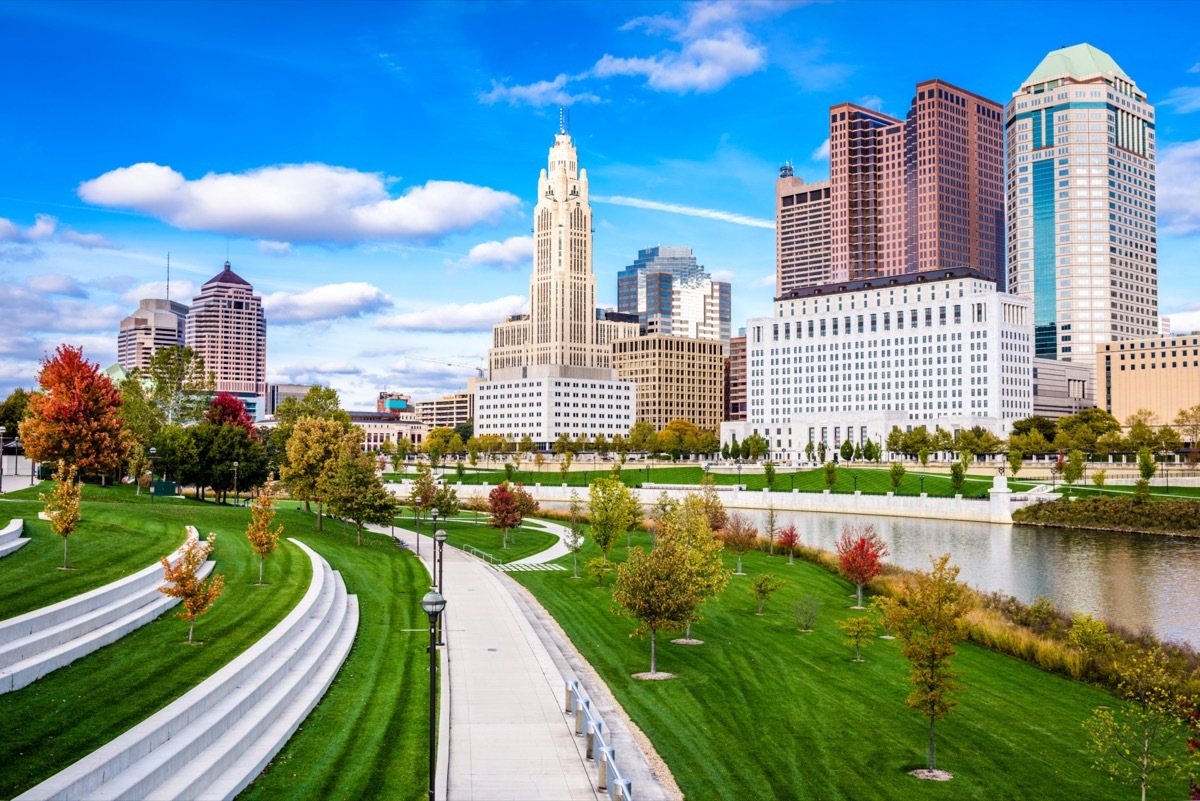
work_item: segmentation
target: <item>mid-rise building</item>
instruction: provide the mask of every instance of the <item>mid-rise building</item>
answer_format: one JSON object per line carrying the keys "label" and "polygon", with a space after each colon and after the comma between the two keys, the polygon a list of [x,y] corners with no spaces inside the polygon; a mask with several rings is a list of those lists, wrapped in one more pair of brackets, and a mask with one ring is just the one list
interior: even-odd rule
{"label": "mid-rise building", "polygon": [[1157,336],[1160,332],[1158,315],[1155,114],[1145,95],[1109,55],[1085,43],[1050,52],[1014,93],[1006,108],[1007,152],[1008,291],[1033,298],[1037,357],[1092,362],[1101,343]]}
{"label": "mid-rise building", "polygon": [[285,399],[292,398],[298,400],[302,399],[315,385],[283,384],[268,384],[265,400],[265,414],[269,417],[274,417],[279,406]]}
{"label": "mid-rise building", "polygon": [[830,282],[846,282],[960,267],[973,268],[1004,287],[1004,122],[1000,104],[935,78],[918,84],[905,119],[900,119],[848,102],[830,108]]}
{"label": "mid-rise building", "polygon": [[233,393],[246,404],[248,412],[255,417],[263,410],[266,387],[266,323],[260,296],[254,295],[252,285],[233,272],[227,260],[222,271],[203,285],[193,300],[186,321],[186,343],[203,358],[206,369],[216,375],[215,391]]}
{"label": "mid-rise building", "polygon": [[730,335],[731,311],[731,291],[729,282],[715,281],[697,261],[690,247],[665,247],[661,245],[639,250],[638,257],[618,274],[618,312],[636,316],[642,333],[717,339],[727,343]]}
{"label": "mid-rise building", "polygon": [[376,412],[390,414],[396,417],[405,417],[417,419],[416,411],[410,395],[397,392],[382,391],[378,395],[376,403]]}
{"label": "mid-rise building", "polygon": [[613,342],[614,366],[620,378],[637,384],[636,421],[649,422],[659,431],[674,419],[689,420],[702,430],[716,431],[724,418],[724,348],[721,342],[713,339],[677,337],[654,333]]}
{"label": "mid-rise building", "polygon": [[748,408],[746,422],[722,424],[722,441],[758,434],[768,438],[771,458],[795,460],[811,441],[835,448],[848,439],[854,444],[883,443],[893,427],[959,430],[980,426],[1004,437],[1015,420],[1032,414],[1032,325],[1029,300],[999,292],[990,277],[968,267],[799,289],[775,300],[773,317],[753,319],[747,322]]}
{"label": "mid-rise building", "polygon": [[348,411],[352,425],[364,433],[364,450],[370,452],[378,452],[385,441],[395,444],[405,438],[419,448],[430,428],[419,420],[399,418],[386,412]]}
{"label": "mid-rise building", "polygon": [[155,353],[161,348],[184,345],[188,307],[183,304],[164,299],[141,299],[137,310],[121,321],[118,337],[118,363],[128,371],[147,368]]}
{"label": "mid-rise building", "polygon": [[1096,407],[1096,390],[1094,365],[1085,363],[1034,357],[1032,371],[1033,414],[1053,420],[1078,413],[1082,409]]}
{"label": "mid-rise building", "polygon": [[500,434],[512,440],[529,435],[541,449],[549,449],[563,433],[570,436],[626,433],[633,423],[637,394],[634,384],[620,380],[612,366],[612,342],[639,335],[639,325],[628,316],[596,308],[595,277],[592,270],[592,229],[586,170],[580,170],[572,138],[561,124],[549,153],[548,169],[541,170],[534,216],[535,244],[529,315],[514,315],[493,328],[493,346],[489,351],[489,378],[474,383],[474,422],[476,434]]}
{"label": "mid-rise building", "polygon": [[1189,334],[1099,344],[1096,359],[1097,404],[1123,423],[1136,412],[1145,409],[1156,414],[1161,424],[1171,424],[1181,409],[1190,408],[1200,403],[1200,331]]}
{"label": "mid-rise building", "polygon": [[739,330],[738,336],[731,337],[729,355],[726,360],[725,379],[725,421],[744,421],[746,417],[747,366],[746,355],[746,334],[744,328]]}
{"label": "mid-rise building", "polygon": [[829,180],[807,183],[795,175],[791,165],[783,165],[776,183],[776,242],[777,246],[776,297],[798,288],[828,284],[831,280],[831,224],[830,219],[831,193]]}
{"label": "mid-rise building", "polygon": [[452,427],[469,421],[471,417],[471,394],[467,391],[445,395],[440,399],[418,402],[416,406],[416,412],[419,419],[431,428],[440,427]]}

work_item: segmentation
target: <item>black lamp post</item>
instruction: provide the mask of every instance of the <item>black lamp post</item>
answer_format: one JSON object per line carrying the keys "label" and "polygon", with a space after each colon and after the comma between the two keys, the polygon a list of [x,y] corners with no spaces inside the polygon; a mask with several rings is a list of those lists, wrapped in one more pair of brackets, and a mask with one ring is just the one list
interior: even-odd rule
{"label": "black lamp post", "polygon": [[738,490],[741,491],[742,471],[742,464],[740,458],[737,463],[738,475]]}
{"label": "black lamp post", "polygon": [[855,473],[853,474],[852,474],[854,485],[854,491],[857,492],[857,474]]}
{"label": "black lamp post", "polygon": [[238,505],[240,498],[238,491],[238,476],[239,462],[235,460],[232,465],[233,469],[234,477],[235,501],[235,505]]}
{"label": "black lamp post", "polygon": [[920,493],[924,495],[923,485],[925,478],[924,474],[923,475],[919,477],[920,485]]}
{"label": "black lamp post", "polygon": [[437,681],[437,655],[436,630],[442,613],[447,605],[444,598],[438,591],[430,590],[419,602],[428,617],[430,641],[428,651],[430,658],[429,674],[430,678],[429,695],[430,700],[429,719],[429,801],[435,801],[436,765]]}
{"label": "black lamp post", "polygon": [[[440,515],[440,511],[436,508],[431,508],[430,513],[432,520],[432,524],[436,532],[437,519]],[[437,555],[436,549],[431,549],[433,552],[431,557],[434,561],[432,568],[433,571],[436,571],[437,563],[436,565]],[[418,536],[418,550],[419,548],[419,534]],[[436,578],[436,573],[434,573],[432,577]]]}
{"label": "black lamp post", "polygon": [[[447,532],[443,529],[438,529],[433,536],[436,543],[437,565],[437,570],[436,575],[438,592],[444,594],[444,544],[448,537]],[[442,641],[442,626],[439,619],[437,634],[437,646],[445,645]]]}
{"label": "black lamp post", "polygon": [[794,472],[790,473],[789,472],[789,477],[790,489],[794,491],[794,477],[795,473]]}
{"label": "black lamp post", "polygon": [[0,493],[3,493],[3,458],[4,436],[7,430],[5,426],[0,426]]}
{"label": "black lamp post", "polygon": [[156,453],[156,448],[152,447],[149,452],[150,454],[150,474],[151,478],[150,485],[150,492],[151,502],[153,505],[155,492],[154,485],[154,468],[153,464]]}

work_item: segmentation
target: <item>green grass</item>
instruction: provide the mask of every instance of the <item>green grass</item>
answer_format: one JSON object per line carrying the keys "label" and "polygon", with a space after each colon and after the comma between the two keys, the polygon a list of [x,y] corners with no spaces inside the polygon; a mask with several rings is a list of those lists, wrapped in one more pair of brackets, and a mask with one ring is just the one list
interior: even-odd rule
{"label": "green grass", "polygon": [[[188,624],[171,611],[117,641],[17,691],[0,696],[0,720],[5,721],[5,734],[0,740],[0,795],[16,794],[36,784],[129,729],[205,679],[270,630],[293,608],[311,582],[310,560],[297,548],[286,541],[266,562],[267,586],[257,587],[258,564],[244,535],[248,511],[193,502],[142,508],[133,518],[126,507],[93,502],[84,504],[85,521],[95,520],[94,526],[111,517],[121,521],[112,525],[130,539],[144,539],[153,557],[134,560],[140,569],[183,541],[183,526],[190,523],[217,533],[216,572],[225,576],[227,589],[208,612],[196,621],[195,636],[203,646],[187,646]],[[39,577],[46,581],[60,581],[61,571],[35,560],[22,565],[6,564],[36,546],[36,540],[5,560],[4,598],[10,600],[9,572],[16,567],[22,585],[37,590]],[[98,560],[103,556],[99,546],[79,549]],[[100,570],[80,558],[81,573]]]}
{"label": "green grass", "polygon": [[[688,799],[928,799],[1129,798],[1132,791],[1112,783],[1091,767],[1081,723],[1097,705],[1114,703],[1110,695],[969,643],[961,645],[956,662],[966,686],[950,719],[938,724],[938,766],[956,775],[951,783],[919,782],[906,772],[924,766],[928,722],[903,704],[910,688],[897,641],[877,639],[864,652],[866,664],[857,664],[835,623],[850,614],[852,585],[816,566],[751,552],[744,560],[749,577],[734,577],[719,602],[710,602],[692,635],[707,642],[701,647],[679,647],[660,639],[658,669],[678,674],[671,682],[637,682],[629,676],[649,668],[649,642],[628,637],[635,623],[611,613],[611,589],[558,571],[511,574],[530,589],[557,620],[662,755]],[[757,617],[748,590],[752,577],[768,570],[787,581],[785,587],[768,600],[765,617]],[[822,606],[815,633],[798,633],[791,612],[794,602],[807,592],[819,596]],[[1182,785],[1162,785],[1150,795],[1155,798],[1184,798]],[[580,561],[598,555],[589,539]],[[611,556],[622,560],[626,550],[618,545]]]}
{"label": "green grass", "polygon": [[360,624],[353,649],[325,697],[259,778],[238,797],[244,799],[419,799],[427,797],[428,671],[426,621],[418,602],[429,586],[429,575],[411,553],[398,548],[390,538],[364,531],[362,547],[356,547],[353,529],[344,534],[340,525],[326,525],[324,534],[313,533],[314,515],[287,510],[277,517],[292,530],[308,530],[298,538],[325,557],[343,576],[349,593],[359,596]]}
{"label": "green grass", "polygon": [[[447,531],[447,545],[459,548],[469,545],[490,554],[502,562],[509,562],[524,558],[540,552],[553,545],[558,537],[543,530],[526,524],[521,531],[509,530],[509,548],[502,548],[503,532],[486,524],[486,515],[480,514],[480,524],[467,522],[471,518],[439,521],[438,528]],[[396,527],[414,531],[413,518],[396,518]],[[433,527],[426,521],[421,528],[422,534],[429,535]]]}

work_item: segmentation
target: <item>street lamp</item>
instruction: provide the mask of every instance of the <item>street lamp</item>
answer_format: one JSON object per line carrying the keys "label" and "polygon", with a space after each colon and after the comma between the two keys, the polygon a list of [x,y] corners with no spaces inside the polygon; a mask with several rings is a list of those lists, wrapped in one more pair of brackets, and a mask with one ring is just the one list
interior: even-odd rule
{"label": "street lamp", "polygon": [[149,452],[150,454],[149,462],[150,460],[150,474],[151,478],[150,485],[150,492],[151,502],[153,505],[155,492],[154,485],[154,469],[153,465],[156,452],[156,448],[152,446]]}
{"label": "street lamp", "polygon": [[428,617],[430,640],[428,650],[430,657],[429,675],[430,679],[429,694],[430,701],[429,720],[429,801],[435,801],[436,763],[436,735],[437,673],[436,630],[440,617],[446,606],[445,598],[438,591],[430,590],[419,602]]}
{"label": "street lamp", "polygon": [[[438,529],[433,536],[436,543],[437,564],[436,566],[437,570],[436,575],[438,592],[444,592],[444,544],[448,536],[444,529]],[[437,633],[437,646],[445,645],[442,641],[442,625],[439,619]]]}
{"label": "street lamp", "polygon": [[237,506],[240,499],[238,491],[238,474],[239,462],[235,460],[232,465],[234,474],[235,503]]}
{"label": "street lamp", "polygon": [[[434,507],[430,509],[430,513],[432,520],[432,524],[436,532],[437,519],[440,515],[440,510]],[[433,568],[436,569],[436,559],[437,555],[435,550],[431,556],[434,560]],[[417,538],[418,542],[418,556],[419,554],[419,533]]]}
{"label": "street lamp", "polygon": [[740,458],[737,463],[738,475],[738,488],[739,492],[742,488],[741,486],[742,476],[742,464]]}
{"label": "street lamp", "polygon": [[923,485],[925,478],[924,474],[919,477],[920,483],[920,493],[924,495]]}
{"label": "street lamp", "polygon": [[3,458],[4,436],[7,430],[5,426],[0,426],[0,493],[3,493]]}
{"label": "street lamp", "polygon": [[857,475],[858,474],[854,473],[852,475],[854,483],[854,491],[857,492]]}

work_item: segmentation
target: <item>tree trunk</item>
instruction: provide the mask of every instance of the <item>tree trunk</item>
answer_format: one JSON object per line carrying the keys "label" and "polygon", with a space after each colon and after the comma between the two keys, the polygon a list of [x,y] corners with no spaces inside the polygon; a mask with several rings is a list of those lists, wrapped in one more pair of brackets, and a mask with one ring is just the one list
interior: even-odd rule
{"label": "tree trunk", "polygon": [[788,564],[791,565],[795,562],[793,562],[794,556],[794,549],[790,548],[789,549],[789,560]]}
{"label": "tree trunk", "polygon": [[318,501],[317,506],[317,531],[323,531],[323,504]]}
{"label": "tree trunk", "polygon": [[862,609],[862,584],[857,584],[857,607]]}
{"label": "tree trunk", "polygon": [[261,585],[263,584],[263,568],[265,559],[264,555],[260,554],[260,568],[258,584]]}
{"label": "tree trunk", "polygon": [[855,662],[861,662],[860,645],[859,641],[855,641],[856,653]]}
{"label": "tree trunk", "polygon": [[63,569],[68,569],[68,537],[63,537],[64,550],[64,554]]}
{"label": "tree trunk", "polygon": [[651,673],[657,672],[656,667],[656,631],[651,628]]}
{"label": "tree trunk", "polygon": [[573,553],[573,577],[578,579],[577,553]]}
{"label": "tree trunk", "polygon": [[765,598],[760,598],[759,601],[757,612],[756,614],[761,616],[763,614],[763,610],[765,603]]}
{"label": "tree trunk", "polygon": [[194,622],[194,618],[190,621],[189,628],[189,635],[188,644],[193,644]]}
{"label": "tree trunk", "polygon": [[691,633],[690,635],[691,629],[692,621],[688,620],[685,626],[685,639],[691,640]]}
{"label": "tree trunk", "polygon": [[311,513],[311,505],[309,499],[305,499],[304,504],[305,502],[305,509],[306,513]]}
{"label": "tree trunk", "polygon": [[739,575],[743,575],[742,564],[742,556],[739,552],[737,562],[737,569],[736,573]]}
{"label": "tree trunk", "polygon": [[507,536],[508,530],[506,527],[503,532],[502,545],[503,550],[508,548],[507,541]]}
{"label": "tree trunk", "polygon": [[935,770],[935,743],[934,734],[935,718],[930,718],[930,727],[928,751],[928,770]]}
{"label": "tree trunk", "polygon": [[361,536],[362,524],[357,522],[356,523],[357,545],[361,547]]}

